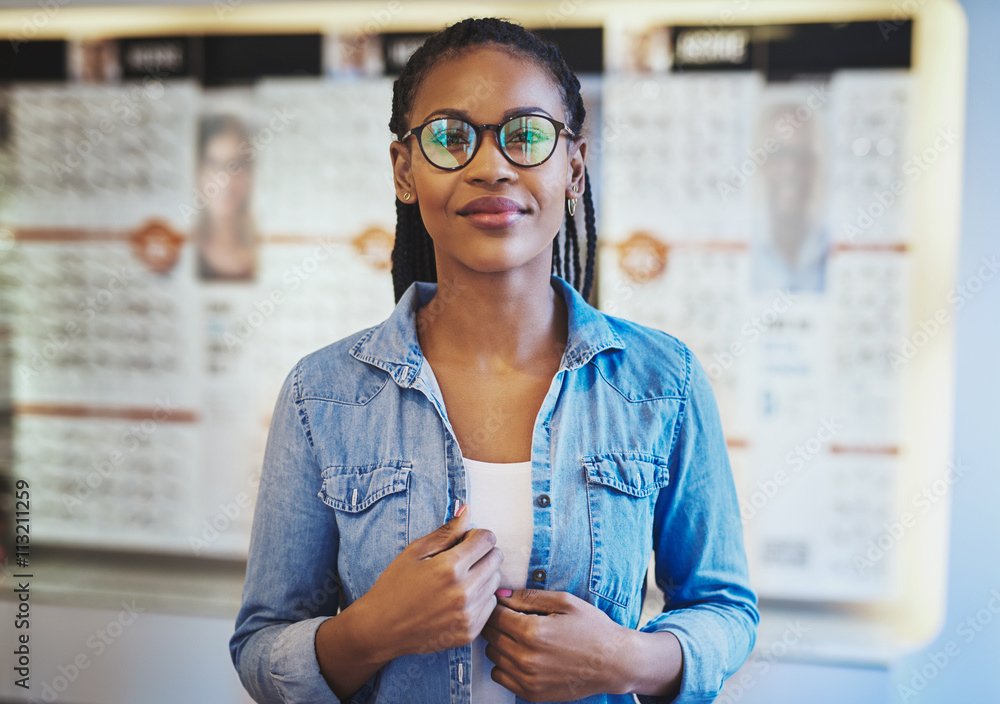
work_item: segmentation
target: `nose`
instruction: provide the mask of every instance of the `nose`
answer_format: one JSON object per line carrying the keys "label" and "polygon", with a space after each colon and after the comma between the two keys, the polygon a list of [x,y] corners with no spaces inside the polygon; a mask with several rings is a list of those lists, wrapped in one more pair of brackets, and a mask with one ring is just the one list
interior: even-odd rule
{"label": "nose", "polygon": [[493,129],[486,129],[481,131],[480,137],[482,141],[476,153],[463,170],[467,179],[474,182],[486,182],[491,183],[511,180],[516,178],[517,173],[513,165],[502,153],[497,132]]}

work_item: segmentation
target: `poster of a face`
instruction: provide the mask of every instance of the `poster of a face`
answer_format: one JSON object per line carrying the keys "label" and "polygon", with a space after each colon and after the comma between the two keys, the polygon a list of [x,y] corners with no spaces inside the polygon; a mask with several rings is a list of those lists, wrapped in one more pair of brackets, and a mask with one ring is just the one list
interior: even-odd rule
{"label": "poster of a face", "polygon": [[830,239],[826,226],[827,190],[827,136],[823,112],[823,94],[814,86],[804,83],[768,87],[764,89],[758,114],[754,145],[761,161],[754,202],[754,222],[752,248],[752,273],[754,289],[758,291],[784,290],[822,292],[825,287],[826,262]]}
{"label": "poster of a face", "polygon": [[212,111],[204,114],[199,119],[197,150],[197,186],[200,207],[193,231],[193,237],[197,251],[197,270],[200,280],[253,280],[257,267],[257,234],[251,207],[254,166],[246,120],[237,113]]}

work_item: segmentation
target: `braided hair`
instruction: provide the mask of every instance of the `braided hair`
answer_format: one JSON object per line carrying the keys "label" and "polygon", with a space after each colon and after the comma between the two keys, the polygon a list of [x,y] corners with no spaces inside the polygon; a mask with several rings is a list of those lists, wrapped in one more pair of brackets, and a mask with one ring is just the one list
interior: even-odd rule
{"label": "braided hair", "polygon": [[[567,127],[576,134],[581,133],[586,113],[580,91],[580,83],[555,46],[521,26],[496,18],[470,19],[456,23],[431,36],[412,54],[393,85],[392,115],[388,126],[398,139],[408,130],[406,119],[422,80],[437,62],[457,56],[473,48],[488,45],[495,46],[532,60],[549,72],[560,90],[567,113]],[[407,204],[396,198],[397,221],[395,241],[391,256],[394,293],[397,303],[413,281],[437,282],[433,242],[423,223],[417,204]],[[565,217],[564,253],[560,256],[557,232],[552,251],[552,272],[563,278],[588,299],[592,288],[596,241],[595,217],[589,177],[585,170],[585,186],[583,200],[587,246],[582,283],[576,220],[572,217]]]}

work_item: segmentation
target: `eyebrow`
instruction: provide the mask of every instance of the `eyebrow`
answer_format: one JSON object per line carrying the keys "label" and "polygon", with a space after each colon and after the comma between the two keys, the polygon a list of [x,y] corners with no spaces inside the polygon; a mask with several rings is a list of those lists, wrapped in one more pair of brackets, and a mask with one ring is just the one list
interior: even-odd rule
{"label": "eyebrow", "polygon": [[[462,110],[445,108],[433,111],[426,116],[421,122],[427,122],[435,116],[439,116],[456,117],[467,121],[471,123],[474,122],[467,111]],[[502,116],[501,121],[505,120],[512,116],[522,114],[543,114],[550,117],[554,117],[548,111],[537,106],[522,106],[520,107],[512,108],[505,111]]]}

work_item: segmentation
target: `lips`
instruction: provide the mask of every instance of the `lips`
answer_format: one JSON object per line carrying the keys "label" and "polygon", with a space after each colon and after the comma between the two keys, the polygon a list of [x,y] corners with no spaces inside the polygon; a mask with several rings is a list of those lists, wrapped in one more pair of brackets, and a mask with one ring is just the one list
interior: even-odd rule
{"label": "lips", "polygon": [[480,197],[469,202],[456,212],[460,215],[517,213],[524,212],[527,210],[517,202],[508,198],[496,197]]}

